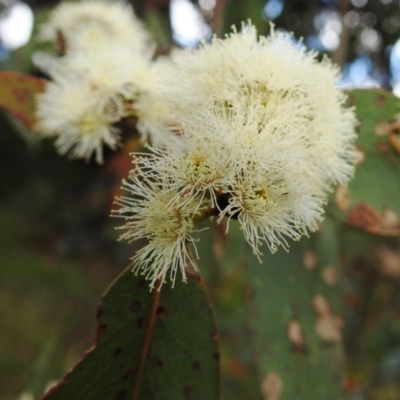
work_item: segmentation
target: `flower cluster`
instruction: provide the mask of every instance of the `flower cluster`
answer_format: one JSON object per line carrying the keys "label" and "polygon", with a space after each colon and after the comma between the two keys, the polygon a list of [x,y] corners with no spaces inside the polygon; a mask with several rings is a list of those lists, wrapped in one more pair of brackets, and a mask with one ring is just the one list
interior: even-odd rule
{"label": "flower cluster", "polygon": [[350,150],[354,139],[354,131],[355,119],[353,111],[342,107],[346,100],[346,95],[336,88],[336,82],[340,79],[339,68],[325,57],[320,64],[317,59],[317,52],[307,52],[302,43],[295,43],[291,34],[276,32],[272,29],[270,36],[257,38],[257,31],[253,25],[243,25],[241,33],[234,32],[224,39],[214,38],[211,44],[203,44],[199,50],[175,51],[164,63],[160,71],[160,90],[171,108],[171,119],[177,127],[199,110],[208,110],[213,109],[225,114],[229,112],[237,113],[238,108],[246,114],[245,119],[255,119],[259,121],[259,128],[265,130],[271,138],[279,136],[286,138],[294,136],[303,138],[302,142],[309,149],[310,157],[315,163],[314,168],[326,178],[327,187],[336,182],[345,183],[352,172],[352,154]]}
{"label": "flower cluster", "polygon": [[344,109],[345,95],[335,87],[339,69],[326,59],[319,63],[315,54],[294,43],[290,35],[272,31],[269,37],[258,38],[254,27],[246,24],[239,33],[235,31],[224,39],[214,38],[210,44],[204,43],[200,49],[180,51],[160,62],[162,74],[159,97],[165,99],[170,111],[169,129],[176,135],[164,135],[164,148],[149,145],[150,155],[134,156],[135,170],[123,185],[133,196],[117,198],[116,203],[122,206],[114,213],[127,219],[122,239],[148,238],[149,242],[134,258],[136,271],[143,271],[153,284],[159,278],[163,283],[170,265],[170,279],[174,282],[178,268],[185,280],[185,263],[192,262],[184,244],[192,242],[194,222],[213,214],[219,222],[225,217],[229,220],[237,219],[247,241],[261,262],[261,245],[265,242],[273,253],[280,246],[288,248],[287,237],[296,240],[317,228],[322,218],[324,204],[333,185],[347,183],[353,172],[353,145],[356,122],[353,109]]}
{"label": "flower cluster", "polygon": [[89,159],[94,152],[98,163],[102,162],[102,148],[104,143],[114,150],[119,142],[119,132],[113,125],[124,117],[134,114],[133,107],[146,116],[146,111],[141,111],[150,101],[157,89],[156,71],[151,65],[154,47],[148,35],[134,14],[131,7],[121,1],[88,0],[80,3],[72,2],[61,3],[51,14],[49,22],[41,27],[40,39],[59,41],[61,57],[54,57],[47,72],[53,80],[47,85],[46,91],[38,97],[37,115],[38,119],[37,130],[44,136],[57,136],[56,146],[61,154],[69,152],[72,157]]}
{"label": "flower cluster", "polygon": [[128,5],[112,0],[87,0],[81,3],[63,3],[55,9],[40,35],[43,40],[59,41],[61,55],[47,68],[52,81],[38,100],[38,129],[46,136],[57,136],[56,145],[60,152],[87,159],[94,153],[98,162],[102,162],[102,146],[117,147],[120,133],[113,125],[126,116],[135,116],[144,139],[150,138],[149,153],[133,155],[135,167],[122,185],[129,194],[116,199],[117,208],[112,214],[125,219],[121,239],[131,241],[145,238],[148,242],[133,258],[135,272],[144,274],[151,282],[151,287],[159,286],[169,278],[174,284],[178,271],[186,279],[185,269],[189,264],[196,268],[190,252],[190,244],[196,249],[194,235],[196,222],[214,215],[219,222],[226,217],[228,231],[231,219],[238,220],[247,241],[260,261],[264,242],[273,253],[281,246],[288,250],[288,239],[296,240],[318,228],[329,191],[337,184],[345,185],[353,174],[353,146],[356,122],[353,110],[344,108],[346,96],[335,87],[340,71],[326,57],[319,63],[315,52],[309,52],[289,34],[272,31],[268,37],[258,37],[254,26],[244,23],[241,32],[234,31],[224,39],[215,38],[196,50],[177,50],[152,62],[153,49],[148,36]]}

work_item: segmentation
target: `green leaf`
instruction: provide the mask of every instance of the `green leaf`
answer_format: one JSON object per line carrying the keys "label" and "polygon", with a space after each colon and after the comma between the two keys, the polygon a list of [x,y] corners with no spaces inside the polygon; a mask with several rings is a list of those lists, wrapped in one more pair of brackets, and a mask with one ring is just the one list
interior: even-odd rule
{"label": "green leaf", "polygon": [[224,399],[231,400],[260,400],[261,396],[258,379],[252,357],[248,334],[246,296],[247,292],[246,273],[247,253],[248,245],[238,222],[232,219],[229,224],[229,231],[227,235],[225,221],[209,224],[208,220],[198,228],[210,228],[197,233],[200,241],[196,243],[200,258],[198,262],[199,268],[207,283],[207,287],[210,292],[217,319],[220,342],[222,386],[222,394]]}
{"label": "green leaf", "polygon": [[350,91],[349,103],[356,106],[357,117],[360,122],[356,144],[359,154],[359,160],[354,178],[350,182],[347,188],[339,187],[329,208],[330,212],[338,218],[352,226],[377,234],[386,235],[400,235],[400,229],[400,172],[400,147],[396,148],[396,143],[400,143],[399,128],[396,117],[400,110],[399,105],[399,99],[389,92],[375,89],[365,90]]}
{"label": "green leaf", "polygon": [[141,277],[134,276],[128,268],[114,283],[105,295],[98,311],[98,328],[94,346],[84,357],[64,378],[61,382],[44,396],[42,400],[95,400],[106,399],[187,400],[216,400],[220,398],[219,389],[219,356],[216,329],[211,308],[207,297],[203,280],[197,275],[190,275],[187,284],[176,283],[175,288],[164,285],[161,291],[149,291],[148,282]]}
{"label": "green leaf", "polygon": [[331,220],[327,219],[318,234],[312,235],[311,239],[304,238],[299,242],[291,243],[290,252],[286,253],[281,249],[272,256],[266,247],[261,266],[255,257],[250,257],[248,271],[250,296],[249,311],[251,342],[261,382],[261,389],[266,399],[291,400],[295,399],[314,400],[336,400],[341,398],[342,392],[343,355],[341,345],[341,293],[339,282],[339,267],[338,248],[336,242],[336,224]]}
{"label": "green leaf", "polygon": [[12,71],[0,71],[0,108],[4,108],[25,125],[29,130],[33,129],[35,122],[35,111],[36,103],[35,96],[39,93],[43,92],[45,87],[45,81],[41,79],[32,76],[20,74]]}

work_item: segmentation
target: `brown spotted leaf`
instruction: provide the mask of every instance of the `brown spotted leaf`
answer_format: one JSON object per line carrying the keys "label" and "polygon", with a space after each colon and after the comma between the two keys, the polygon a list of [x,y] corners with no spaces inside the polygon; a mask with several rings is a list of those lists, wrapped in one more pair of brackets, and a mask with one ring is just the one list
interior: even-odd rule
{"label": "brown spotted leaf", "polygon": [[[252,361],[248,335],[246,312],[246,263],[248,246],[237,221],[230,221],[229,231],[227,235],[225,221],[218,223],[214,221],[211,225],[205,220],[199,227],[198,237],[200,241],[195,243],[200,257],[198,264],[202,274],[206,279],[216,313],[219,329],[218,333],[221,345],[221,360],[222,388],[223,398],[228,400],[259,399],[259,385]],[[210,229],[201,230],[206,227]]]}
{"label": "brown spotted leaf", "polygon": [[190,276],[187,284],[177,282],[174,289],[165,284],[160,292],[154,291],[150,292],[148,283],[143,278],[134,276],[128,269],[117,279],[104,296],[98,311],[98,325],[95,343],[82,359],[64,378],[61,382],[44,396],[42,400],[97,400],[101,399],[114,400],[187,400],[220,400],[219,387],[219,355],[215,324],[203,281],[199,276]]}
{"label": "brown spotted leaf", "polygon": [[258,262],[255,256],[249,257],[248,275],[249,279],[249,321],[251,338],[250,343],[253,348],[254,359],[258,370],[260,381],[260,388],[265,400],[291,400],[295,399],[320,400],[336,400],[342,397],[342,386],[344,366],[341,343],[342,339],[341,291],[338,249],[336,242],[336,222],[327,219],[318,233],[313,235],[310,239],[304,238],[298,242],[292,242],[288,253],[281,249],[273,256],[265,247],[262,266]]}
{"label": "brown spotted leaf", "polygon": [[0,108],[4,108],[25,125],[27,129],[32,130],[35,122],[35,96],[39,93],[43,92],[45,87],[46,81],[32,76],[20,74],[12,71],[0,71]]}
{"label": "brown spotted leaf", "polygon": [[[376,360],[386,354],[392,354],[398,349],[398,341],[389,339],[393,337],[394,328],[398,330],[399,313],[398,308],[399,301],[400,265],[400,236],[376,235],[364,230],[350,229],[343,224],[340,234],[340,240],[342,268],[346,275],[346,284],[343,288],[343,298],[346,311],[346,323],[344,340],[346,344],[348,372],[346,379],[346,387],[355,393],[366,393],[371,390],[371,383],[381,371],[381,364]],[[375,399],[385,399],[385,395],[376,394]],[[385,373],[389,376],[393,373],[389,366]],[[391,398],[396,399],[400,398],[398,394],[394,393]],[[382,383],[373,384],[377,387],[385,387]],[[379,392],[374,388],[374,394]]]}
{"label": "brown spotted leaf", "polygon": [[400,155],[397,147],[400,125],[396,119],[399,110],[399,99],[389,92],[375,89],[364,90],[358,89],[350,92],[349,102],[356,107],[357,118],[360,122],[356,144],[357,150],[357,166],[355,176],[350,182],[348,188],[338,187],[330,206],[330,212],[351,226],[376,234],[392,236],[400,235],[400,164]]}

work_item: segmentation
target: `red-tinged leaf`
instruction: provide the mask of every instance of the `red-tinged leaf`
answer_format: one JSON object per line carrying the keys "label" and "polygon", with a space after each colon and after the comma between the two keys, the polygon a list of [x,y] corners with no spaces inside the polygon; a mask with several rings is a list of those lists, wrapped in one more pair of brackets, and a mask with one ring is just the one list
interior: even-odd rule
{"label": "red-tinged leaf", "polygon": [[0,71],[0,107],[5,109],[24,124],[29,130],[32,130],[35,122],[35,96],[39,93],[43,92],[45,87],[46,81],[32,76],[20,74],[12,71]]}
{"label": "red-tinged leaf", "polygon": [[141,277],[134,276],[128,268],[114,283],[105,295],[98,311],[98,321],[97,336],[93,348],[88,351],[80,362],[66,375],[62,381],[44,396],[42,400],[116,400],[120,399],[147,400],[215,400],[220,399],[219,378],[219,357],[215,323],[203,281],[199,276],[190,276],[187,284],[176,283],[175,288],[164,285],[161,291],[149,291],[148,282]]}

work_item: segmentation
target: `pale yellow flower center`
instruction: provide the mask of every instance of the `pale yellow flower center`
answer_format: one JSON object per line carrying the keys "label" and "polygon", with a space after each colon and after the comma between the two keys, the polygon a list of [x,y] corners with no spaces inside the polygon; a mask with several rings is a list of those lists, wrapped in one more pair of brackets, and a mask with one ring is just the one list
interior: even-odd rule
{"label": "pale yellow flower center", "polygon": [[191,153],[186,156],[186,172],[187,176],[191,181],[195,182],[199,182],[199,181],[203,182],[212,179],[214,172],[211,168],[207,161],[208,161],[206,156]]}
{"label": "pale yellow flower center", "polygon": [[149,233],[148,239],[152,241],[154,240],[163,242],[166,245],[173,245],[188,229],[188,225],[190,225],[190,221],[184,221],[180,209],[176,208],[170,210],[160,209],[158,208],[150,213],[151,217],[148,218],[147,229]]}
{"label": "pale yellow flower center", "polygon": [[105,124],[102,122],[98,120],[100,119],[96,119],[93,115],[85,115],[80,119],[78,123],[80,132],[83,136],[89,136],[96,135],[98,132],[98,128]]}
{"label": "pale yellow flower center", "polygon": [[270,98],[272,92],[271,91],[267,89],[266,85],[256,81],[249,83],[242,86],[242,90],[243,92],[247,97],[250,103],[253,99],[257,99],[259,104],[262,106],[266,107],[268,105]]}
{"label": "pale yellow flower center", "polygon": [[247,195],[248,201],[251,205],[252,207],[264,209],[268,206],[270,202],[270,198],[269,198],[267,189],[263,186],[259,186],[250,191]]}

